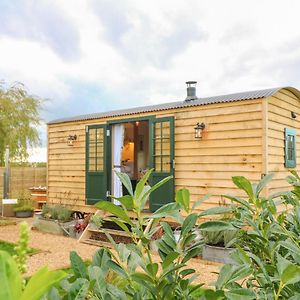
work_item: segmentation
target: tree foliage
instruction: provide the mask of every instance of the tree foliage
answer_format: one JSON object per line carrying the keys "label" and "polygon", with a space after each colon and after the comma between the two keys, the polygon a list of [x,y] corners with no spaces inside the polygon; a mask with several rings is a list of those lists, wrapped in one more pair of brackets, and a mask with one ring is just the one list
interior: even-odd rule
{"label": "tree foliage", "polygon": [[16,161],[23,161],[27,159],[28,155],[28,147],[38,146],[39,142],[37,127],[40,123],[41,119],[39,115],[39,111],[41,107],[41,100],[38,98],[28,94],[23,84],[17,83],[8,87],[4,84],[0,82],[0,164],[2,165],[4,161],[4,155],[6,146],[8,145],[10,152],[10,157]]}

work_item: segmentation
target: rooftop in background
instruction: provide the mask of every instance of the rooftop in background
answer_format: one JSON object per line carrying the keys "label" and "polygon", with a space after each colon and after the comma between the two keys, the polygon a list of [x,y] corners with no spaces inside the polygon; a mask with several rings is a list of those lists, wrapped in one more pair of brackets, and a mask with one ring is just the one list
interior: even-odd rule
{"label": "rooftop in background", "polygon": [[77,121],[81,121],[120,116],[136,114],[148,112],[152,112],[164,110],[172,109],[205,105],[217,103],[233,102],[238,101],[259,99],[268,97],[273,95],[277,92],[282,89],[286,89],[297,95],[300,99],[300,91],[292,87],[279,87],[275,88],[259,90],[243,92],[231,94],[216,96],[201,98],[197,98],[196,100],[186,101],[182,101],[172,102],[148,106],[138,107],[126,109],[109,111],[110,112],[104,112],[88,114],[82,115],[66,118],[57,119],[49,122],[48,124],[54,124],[70,122]]}

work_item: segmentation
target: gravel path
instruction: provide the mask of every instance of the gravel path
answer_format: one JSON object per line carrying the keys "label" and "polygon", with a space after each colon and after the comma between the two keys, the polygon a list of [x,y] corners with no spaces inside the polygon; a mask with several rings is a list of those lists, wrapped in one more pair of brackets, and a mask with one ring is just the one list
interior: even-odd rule
{"label": "gravel path", "polygon": [[[41,252],[29,257],[28,262],[28,276],[46,264],[51,269],[56,269],[70,266],[69,265],[69,252],[75,250],[84,260],[91,259],[98,247],[81,243],[79,243],[76,239],[45,233],[35,230],[31,230],[30,235],[30,240],[29,244],[30,246],[41,250]],[[206,286],[215,281],[217,276],[211,272],[217,272],[222,264],[204,261],[198,258],[190,259],[189,266],[196,269],[198,276],[196,281],[200,283],[205,283]],[[0,226],[0,240],[8,241],[15,243],[19,237],[18,225],[9,225],[7,226]],[[31,224],[32,220],[31,218],[27,223]],[[156,260],[159,260],[158,255]]]}

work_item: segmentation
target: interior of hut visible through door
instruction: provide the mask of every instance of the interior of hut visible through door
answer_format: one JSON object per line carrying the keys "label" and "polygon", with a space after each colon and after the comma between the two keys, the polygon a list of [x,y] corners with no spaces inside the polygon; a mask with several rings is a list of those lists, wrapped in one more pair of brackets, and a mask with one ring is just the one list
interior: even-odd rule
{"label": "interior of hut visible through door", "polygon": [[[112,130],[112,169],[116,171],[126,173],[130,178],[134,190],[138,181],[149,168],[149,121],[135,121],[133,122],[122,123],[113,125]],[[112,179],[112,195],[115,197],[120,197],[129,193],[121,183],[113,170]],[[119,204],[118,201],[114,200],[115,204]]]}

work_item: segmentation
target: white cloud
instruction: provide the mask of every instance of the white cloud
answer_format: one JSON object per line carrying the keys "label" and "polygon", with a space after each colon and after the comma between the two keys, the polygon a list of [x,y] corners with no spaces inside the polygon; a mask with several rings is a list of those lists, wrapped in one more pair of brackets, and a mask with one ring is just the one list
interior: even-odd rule
{"label": "white cloud", "polygon": [[45,147],[38,147],[29,150],[29,156],[28,161],[31,162],[47,162],[47,148]]}
{"label": "white cloud", "polygon": [[[9,27],[5,32],[0,30],[0,78],[12,81],[16,80],[24,82],[32,92],[42,97],[53,99],[47,106],[46,119],[50,119],[90,112],[98,107],[94,102],[99,89],[99,97],[105,96],[105,107],[109,109],[185,99],[185,80],[198,80],[198,97],[288,84],[300,87],[300,77],[297,71],[300,67],[300,52],[298,16],[300,2],[296,0],[282,1],[273,0],[181,1],[141,1],[137,0],[119,1],[105,1],[57,0],[53,1],[34,2],[39,8],[34,9],[32,19],[28,18],[28,12],[33,5],[32,1],[20,1],[16,4],[18,15],[9,16],[8,20],[20,19],[16,24],[23,22],[22,35],[17,33],[18,27]],[[81,99],[86,105],[79,105],[80,89],[90,89],[95,86],[95,96]],[[3,1],[9,3],[10,10],[1,10],[14,13],[12,1]],[[77,56],[66,57],[70,52],[70,44]],[[43,14],[47,15],[47,10],[51,11],[51,18],[43,18]],[[53,26],[56,19],[60,26]],[[104,100],[99,98],[99,103]]]}

